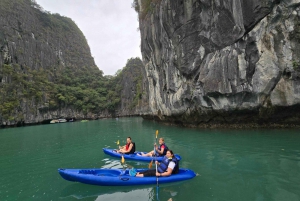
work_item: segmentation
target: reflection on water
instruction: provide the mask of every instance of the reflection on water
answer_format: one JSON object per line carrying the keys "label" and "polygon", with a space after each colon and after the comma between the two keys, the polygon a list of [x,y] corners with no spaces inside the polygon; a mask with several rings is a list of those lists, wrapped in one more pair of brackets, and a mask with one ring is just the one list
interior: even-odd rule
{"label": "reflection on water", "polygon": [[81,199],[91,197],[97,197],[96,201],[97,200],[110,200],[111,198],[115,199],[119,198],[123,198],[119,200],[123,200],[127,198],[136,198],[138,197],[143,198],[139,200],[144,200],[145,196],[151,198],[147,200],[152,200],[153,196],[153,187],[146,186],[134,187],[129,186],[131,187],[103,186],[95,186],[82,184],[78,183],[74,183],[74,184],[69,185],[61,191],[60,199],[64,199],[72,197],[77,199]]}
{"label": "reflection on water", "polygon": [[117,200],[128,201],[139,200],[152,201],[155,193],[154,194],[153,188],[147,188],[143,189],[140,189],[132,190],[128,192],[115,192],[113,196],[113,198],[109,195],[106,194],[98,196],[96,200],[96,201],[111,200]]}
{"label": "reflection on water", "polygon": [[121,160],[120,160],[113,158],[106,158],[102,160],[105,164],[101,166],[101,168],[105,168],[112,169],[110,168],[119,169],[130,169],[134,167],[135,168],[148,168],[148,164],[147,163],[143,163],[135,161],[127,161],[126,159],[124,164],[121,163]]}
{"label": "reflection on water", "polygon": [[[170,185],[164,184],[158,188],[155,186],[144,185],[142,186],[127,186],[123,187],[113,186],[99,186],[87,185],[78,183],[74,183],[67,186],[62,190],[60,195],[60,199],[68,200],[72,198],[79,199],[93,198],[98,201],[116,200],[129,201],[137,200],[148,201],[158,200],[157,198],[161,196],[169,198],[173,198],[179,193],[168,187],[175,185]],[[179,185],[179,182],[176,184]]]}

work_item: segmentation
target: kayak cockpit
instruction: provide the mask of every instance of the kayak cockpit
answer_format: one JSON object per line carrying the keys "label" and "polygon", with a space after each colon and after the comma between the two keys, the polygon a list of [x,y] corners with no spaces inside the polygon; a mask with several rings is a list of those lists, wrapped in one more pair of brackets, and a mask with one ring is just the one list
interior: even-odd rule
{"label": "kayak cockpit", "polygon": [[110,169],[82,169],[81,171],[80,169],[78,173],[81,174],[91,175],[100,176],[108,176],[110,177],[123,175],[127,172],[126,171]]}

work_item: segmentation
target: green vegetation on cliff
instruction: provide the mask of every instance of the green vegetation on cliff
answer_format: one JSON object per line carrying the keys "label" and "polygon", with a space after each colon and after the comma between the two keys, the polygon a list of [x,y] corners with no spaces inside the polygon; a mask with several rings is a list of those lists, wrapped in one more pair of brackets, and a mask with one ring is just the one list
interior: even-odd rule
{"label": "green vegetation on cliff", "polygon": [[[106,110],[113,112],[115,110],[119,107],[121,99],[121,91],[123,90],[122,81],[123,77],[128,73],[128,69],[133,69],[136,67],[129,64],[132,62],[137,61],[141,62],[139,58],[133,58],[128,60],[128,64],[117,74],[114,76],[103,76],[101,71],[97,69],[92,70],[85,67],[75,70],[73,68],[69,67],[64,68],[59,74],[52,73],[48,70],[38,69],[40,70],[32,70],[28,67],[22,70],[18,64],[9,65],[5,64],[0,68],[0,77],[2,81],[0,85],[0,92],[1,96],[0,103],[0,113],[3,119],[14,120],[19,121],[23,119],[23,113],[21,108],[24,102],[31,101],[36,105],[41,104],[45,106],[39,109],[45,112],[49,110],[55,110],[64,107],[71,107],[84,112],[85,114],[89,112],[96,113]],[[133,77],[138,92],[135,98],[132,106],[137,105],[137,101],[141,96],[141,77],[140,73],[138,77]],[[54,74],[55,82],[51,82],[47,77],[52,74]]]}
{"label": "green vegetation on cliff", "polygon": [[22,105],[26,102],[31,101],[37,103],[42,102],[45,92],[47,97],[53,92],[54,84],[50,82],[47,77],[47,73],[42,69],[37,70],[33,70],[26,66],[21,68],[19,64],[15,64],[9,65],[5,64],[0,67],[0,80],[2,81],[0,84],[0,92],[1,96],[0,101],[0,113],[3,119],[13,120],[14,119],[23,119]]}
{"label": "green vegetation on cliff", "polygon": [[[37,116],[41,116],[50,112],[58,113],[63,109],[75,109],[78,113],[98,115],[102,113],[108,113],[115,114],[117,110],[121,108],[121,104],[122,98],[129,99],[132,108],[137,105],[142,95],[141,88],[142,84],[141,73],[142,61],[138,58],[133,58],[129,59],[125,67],[117,72],[114,76],[103,76],[103,72],[97,68],[91,55],[89,46],[83,34],[74,22],[69,18],[54,14],[45,11],[33,0],[1,0],[0,5],[0,114],[0,123],[9,121],[11,122],[26,121],[30,116],[31,122],[35,121]],[[129,97],[124,95],[128,92],[132,93]],[[126,87],[131,88],[128,91]]]}
{"label": "green vegetation on cliff", "polygon": [[131,107],[137,106],[138,99],[141,99],[142,95],[142,78],[141,71],[142,61],[138,58],[130,58],[127,62],[126,66],[115,74],[115,76],[103,76],[101,71],[97,70],[90,70],[84,67],[75,71],[71,68],[65,68],[58,78],[58,83],[56,86],[56,95],[51,97],[55,107],[65,105],[72,106],[81,111],[87,112],[98,113],[104,110],[107,110],[113,112],[120,107],[122,97],[122,93],[125,90],[126,86],[125,82],[133,81],[134,91],[136,91]]}

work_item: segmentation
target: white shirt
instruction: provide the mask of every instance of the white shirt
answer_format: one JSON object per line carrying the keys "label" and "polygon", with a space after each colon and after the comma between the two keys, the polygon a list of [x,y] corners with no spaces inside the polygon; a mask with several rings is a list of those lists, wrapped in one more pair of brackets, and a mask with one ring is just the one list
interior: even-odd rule
{"label": "white shirt", "polygon": [[173,170],[175,166],[175,162],[171,161],[172,162],[169,162],[168,168],[171,168]]}

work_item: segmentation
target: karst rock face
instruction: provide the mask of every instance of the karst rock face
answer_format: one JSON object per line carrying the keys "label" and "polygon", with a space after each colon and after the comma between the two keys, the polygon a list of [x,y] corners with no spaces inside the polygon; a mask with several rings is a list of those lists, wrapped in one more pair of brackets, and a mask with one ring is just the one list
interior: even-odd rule
{"label": "karst rock face", "polygon": [[[65,17],[45,11],[33,1],[29,0],[0,0],[0,90],[5,85],[9,89],[15,91],[13,98],[7,97],[6,94],[0,93],[0,103],[10,110],[9,115],[5,116],[0,112],[0,126],[5,125],[27,124],[33,124],[41,122],[45,120],[61,117],[70,117],[83,118],[87,116],[83,112],[71,107],[66,106],[59,108],[49,109],[49,99],[48,94],[45,94],[42,88],[38,89],[42,97],[39,102],[32,96],[28,98],[24,94],[29,93],[24,84],[20,82],[15,87],[10,83],[18,76],[27,76],[29,71],[43,72],[47,72],[47,76],[45,80],[54,83],[57,81],[57,75],[61,74],[61,70],[69,66],[75,69],[87,66],[87,70],[98,69],[91,54],[87,41],[82,32],[70,18]],[[11,76],[3,75],[4,66],[10,66],[12,70]],[[6,106],[14,102],[18,102],[18,107],[11,108]],[[21,79],[34,84],[35,76],[30,79]],[[3,102],[4,97],[8,100],[5,105]]]}
{"label": "karst rock face", "polygon": [[[149,110],[143,113],[144,118],[154,117],[162,121],[180,123],[186,125],[198,125],[204,123],[287,123],[300,124],[300,119],[300,23],[300,0],[170,0],[161,0],[151,4],[152,8],[144,18],[140,19],[141,43],[142,54],[149,86]],[[144,12],[140,10],[139,15]]]}

